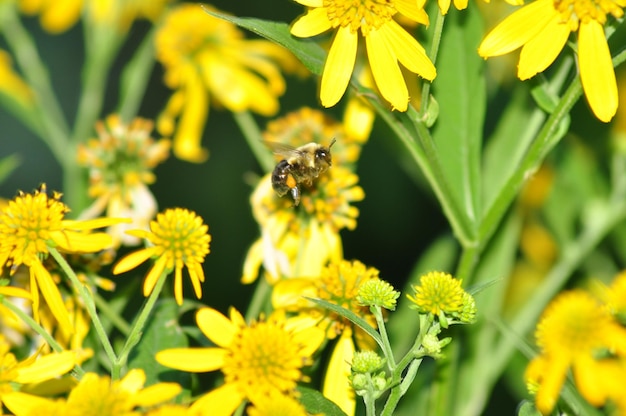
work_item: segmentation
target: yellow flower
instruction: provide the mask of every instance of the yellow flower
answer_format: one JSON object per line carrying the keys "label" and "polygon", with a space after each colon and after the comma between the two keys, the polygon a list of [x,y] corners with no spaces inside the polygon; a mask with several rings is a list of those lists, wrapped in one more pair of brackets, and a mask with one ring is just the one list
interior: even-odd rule
{"label": "yellow flower", "polygon": [[202,266],[205,257],[209,252],[209,244],[212,238],[208,233],[208,226],[203,223],[202,219],[193,212],[180,208],[166,210],[158,214],[156,220],[150,222],[150,232],[143,230],[132,230],[127,232],[147,240],[152,244],[148,247],[129,254],[120,260],[113,268],[113,274],[123,273],[136,267],[150,258],[156,259],[154,265],[148,273],[145,279],[143,289],[144,296],[149,296],[162,274],[175,272],[175,280],[174,284],[175,298],[178,305],[182,305],[183,297],[182,271],[185,266],[188,270],[195,294],[199,300],[202,296],[201,282],[206,280]]}
{"label": "yellow flower", "polygon": [[42,27],[50,33],[62,33],[77,23],[83,13],[89,24],[100,24],[115,28],[121,32],[127,31],[134,19],[141,18],[156,20],[166,5],[171,0],[19,0],[21,11],[29,15],[39,14]]}
{"label": "yellow flower", "polygon": [[255,402],[253,407],[249,408],[247,412],[248,416],[309,416],[302,404],[298,402],[298,400],[292,396],[283,394],[273,393],[269,395],[260,397]]}
{"label": "yellow flower", "polygon": [[454,320],[451,322],[472,322],[475,316],[475,305],[473,299],[461,286],[461,281],[446,273],[440,272],[430,272],[420,277],[420,284],[412,286],[415,292],[414,297],[407,295],[408,299],[415,304],[415,308],[422,313],[427,313],[432,315],[438,317],[442,327],[446,328],[448,325],[448,318],[457,318],[458,321]]}
{"label": "yellow flower", "polygon": [[141,240],[124,232],[131,228],[148,229],[149,221],[153,219],[157,211],[157,202],[147,186],[155,182],[155,176],[151,171],[169,156],[170,142],[164,139],[156,141],[150,136],[154,123],[146,119],[136,118],[129,124],[123,124],[118,115],[109,115],[105,121],[96,123],[97,138],[91,139],[78,147],[78,163],[88,168],[90,181],[89,194],[96,199],[93,204],[82,213],[80,218],[88,219],[100,215],[105,209],[108,217],[132,217],[132,224],[119,224],[111,227],[108,231],[114,239],[114,248],[121,243],[128,245],[137,245]]}
{"label": "yellow flower", "polygon": [[[156,38],[157,59],[165,66],[165,84],[175,91],[158,121],[157,128],[163,134],[168,136],[174,133],[174,152],[178,158],[199,163],[207,158],[207,151],[200,146],[202,131],[208,113],[209,99],[233,112],[250,110],[266,116],[274,115],[279,109],[278,97],[285,92],[286,83],[279,69],[294,70],[299,67],[295,57],[280,46],[264,40],[246,40],[240,30],[230,22],[214,17],[204,12],[198,4],[186,4],[173,9],[158,32]],[[179,118],[178,124],[175,128],[175,118]],[[205,5],[207,10],[217,10]]]}
{"label": "yellow flower", "polygon": [[39,352],[28,358],[20,362],[10,351],[11,345],[0,335],[0,404],[5,401],[5,397],[14,390],[13,384],[20,384],[39,383],[62,375],[68,372],[74,367],[76,360],[74,352],[67,351],[45,355],[38,358]]}
{"label": "yellow flower", "polygon": [[88,233],[94,229],[101,228],[121,222],[126,219],[101,218],[83,221],[65,220],[64,216],[70,209],[60,201],[61,194],[55,192],[52,197],[47,196],[45,184],[32,194],[21,193],[0,210],[0,267],[9,266],[12,274],[22,265],[28,267],[30,272],[30,287],[33,305],[33,315],[38,321],[39,311],[39,290],[65,334],[71,334],[73,330],[71,322],[60,293],[49,272],[42,263],[42,259],[48,255],[50,246],[67,253],[88,253],[100,251],[112,245],[111,237],[104,233]]}
{"label": "yellow flower", "polygon": [[84,375],[78,384],[74,387],[65,401],[54,401],[20,392],[8,393],[6,403],[7,407],[18,416],[35,416],[39,414],[49,414],[45,409],[52,407],[59,415],[74,416],[94,415],[103,416],[134,416],[139,414],[135,409],[155,406],[170,400],[180,393],[181,387],[175,383],[158,383],[144,388],[146,377],[144,371],[140,369],[132,369],[120,380],[112,382],[108,376],[101,376],[95,373],[88,373]]}
{"label": "yellow flower", "polygon": [[598,393],[594,387],[595,382],[601,363],[595,358],[600,354],[614,353],[621,357],[626,357],[626,329],[620,326],[614,319],[607,308],[599,303],[589,294],[581,290],[574,290],[561,294],[548,305],[537,326],[536,338],[541,354],[531,361],[526,371],[525,380],[536,388],[536,404],[538,409],[545,414],[550,413],[555,405],[569,368],[573,369],[575,384],[582,395],[593,404],[599,402]]}
{"label": "yellow flower", "polygon": [[18,73],[15,72],[12,67],[12,61],[10,55],[3,50],[0,50],[0,93],[5,94],[18,102],[23,106],[26,107],[31,105],[33,101],[33,95],[31,90]]}
{"label": "yellow flower", "polygon": [[558,56],[568,40],[570,33],[578,31],[578,65],[582,86],[589,105],[597,118],[604,122],[609,122],[616,113],[618,105],[618,90],[610,52],[603,27],[609,14],[617,18],[622,18],[626,0],[568,0],[564,1],[546,0],[536,0],[510,15],[488,34],[481,44],[478,51],[484,58],[506,54],[522,46],[518,67],[518,77],[522,80],[530,78],[546,69]]}
{"label": "yellow flower", "polygon": [[366,282],[378,278],[379,271],[358,261],[342,261],[331,264],[322,270],[321,274],[308,277],[285,279],[276,284],[272,293],[272,303],[275,308],[298,313],[300,322],[305,327],[315,325],[324,330],[328,339],[338,339],[333,350],[324,381],[323,394],[339,406],[348,415],[354,414],[355,408],[354,394],[350,386],[350,363],[355,350],[353,333],[363,349],[374,349],[373,341],[351,322],[336,314],[329,312],[304,298],[307,297],[323,299],[348,309],[367,320],[372,326],[376,326],[375,320],[369,312],[369,307],[361,304],[358,289]]}
{"label": "yellow flower", "polygon": [[415,0],[295,0],[299,3],[310,8],[307,13],[296,20],[291,27],[291,33],[298,37],[312,37],[331,29],[337,29],[322,73],[320,96],[322,105],[326,107],[334,106],[341,98],[346,90],[355,65],[359,36],[364,36],[369,61],[376,84],[382,96],[397,110],[406,111],[408,107],[409,97],[407,88],[398,62],[411,71],[430,81],[436,77],[436,69],[426,54],[423,47],[392,18],[399,13],[414,21],[428,25],[428,16]]}
{"label": "yellow flower", "polygon": [[298,207],[293,207],[293,200],[287,197],[278,197],[271,184],[271,174],[265,175],[259,182],[251,198],[253,214],[261,229],[261,236],[251,247],[245,260],[242,281],[249,284],[257,278],[260,266],[264,266],[267,280],[273,284],[280,278],[294,276],[317,276],[329,260],[339,261],[343,257],[339,231],[344,228],[355,229],[359,210],[351,204],[364,199],[364,192],[358,184],[358,176],[353,172],[361,150],[361,140],[347,135],[341,124],[334,121],[319,111],[304,108],[268,124],[264,140],[298,147],[310,142],[327,143],[334,137],[336,141],[332,148],[332,167],[316,179],[311,187],[301,185],[301,201]]}
{"label": "yellow flower", "polygon": [[283,313],[274,313],[268,317],[247,325],[242,315],[232,307],[230,311],[230,320],[212,308],[203,308],[198,311],[196,317],[198,326],[204,335],[214,343],[217,347],[201,348],[185,348],[164,350],[156,353],[156,360],[163,365],[180,370],[192,372],[204,372],[221,370],[224,375],[225,384],[204,395],[192,405],[190,411],[215,416],[225,415],[230,416],[245,399],[263,405],[267,397],[280,394],[294,395],[297,382],[306,380],[301,368],[312,364],[312,356],[324,339],[323,332],[315,328],[300,330],[294,329]]}

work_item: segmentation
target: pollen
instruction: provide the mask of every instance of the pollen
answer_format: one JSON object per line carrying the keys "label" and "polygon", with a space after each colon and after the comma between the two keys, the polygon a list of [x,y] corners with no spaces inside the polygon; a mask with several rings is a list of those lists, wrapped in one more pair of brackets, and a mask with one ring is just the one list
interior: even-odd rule
{"label": "pollen", "polygon": [[242,329],[237,335],[230,347],[222,370],[225,376],[226,383],[234,383],[248,398],[264,397],[276,392],[285,393],[294,391],[298,381],[302,379],[301,367],[311,364],[310,358],[306,357],[302,351],[304,347],[295,341],[292,333],[285,328],[284,322],[270,318],[266,321],[262,320]]}
{"label": "pollen", "polygon": [[364,37],[373,29],[377,29],[385,23],[392,19],[393,15],[397,12],[391,0],[324,0],[323,4],[327,11],[327,16],[333,27],[345,27],[349,26],[353,33],[360,29]]}
{"label": "pollen", "polygon": [[561,15],[564,21],[568,22],[572,31],[577,30],[580,23],[592,20],[596,21],[603,25],[606,23],[607,15],[610,14],[617,18],[623,17],[623,7],[626,6],[626,1],[622,0],[555,0],[554,5]]}

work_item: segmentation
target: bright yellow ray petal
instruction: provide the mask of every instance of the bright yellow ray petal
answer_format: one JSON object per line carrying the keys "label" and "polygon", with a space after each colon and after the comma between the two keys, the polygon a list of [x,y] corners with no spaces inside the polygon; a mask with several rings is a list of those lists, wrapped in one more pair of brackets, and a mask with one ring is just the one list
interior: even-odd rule
{"label": "bright yellow ray petal", "polygon": [[150,258],[155,254],[157,249],[154,247],[149,247],[151,248],[142,249],[129,254],[121,259],[113,268],[113,274],[117,275],[128,271],[135,268]]}
{"label": "bright yellow ray petal", "polygon": [[182,305],[183,301],[183,289],[182,274],[182,270],[180,267],[176,267],[175,271],[174,286],[174,292],[176,303],[180,306]]}
{"label": "bright yellow ray petal", "polygon": [[440,9],[442,15],[446,15],[448,11],[450,6],[451,0],[438,0],[438,5]]}
{"label": "bright yellow ray petal", "polygon": [[512,51],[520,47],[526,43],[542,30],[544,26],[550,22],[555,14],[558,14],[553,5],[553,0],[538,0],[524,6],[506,18],[491,31],[483,40],[479,47],[478,51],[479,55],[485,58],[489,57],[502,55]]}
{"label": "bright yellow ray petal", "polygon": [[425,25],[429,25],[429,20],[428,15],[423,8],[419,6],[418,2],[414,0],[395,0],[394,5],[398,12],[412,20]]}
{"label": "bright yellow ray petal", "polygon": [[227,350],[220,348],[175,348],[159,351],[155,356],[156,360],[162,365],[184,371],[193,372],[207,372],[217,370],[223,366]]}
{"label": "bright yellow ray petal", "polygon": [[610,52],[602,25],[595,20],[591,19],[589,21],[580,23],[578,41],[578,57],[581,81],[587,100],[593,112],[598,119],[604,122],[609,122],[616,113],[618,105],[618,90]]}
{"label": "bright yellow ray petal", "polygon": [[188,270],[193,289],[195,294],[196,298],[201,299],[202,297],[202,288],[200,282],[204,280],[203,274],[201,275],[197,272],[203,269],[197,265],[194,266],[190,267],[189,266]]}
{"label": "bright yellow ray petal", "polygon": [[454,0],[454,5],[456,9],[461,10],[462,10],[466,9],[468,4],[468,0]]}
{"label": "bright yellow ray petal", "polygon": [[12,414],[20,415],[29,415],[34,414],[42,409],[46,409],[49,406],[53,405],[54,401],[41,397],[16,391],[10,391],[2,394],[2,403],[10,410]]}
{"label": "bright yellow ray petal", "polygon": [[203,396],[192,405],[189,410],[189,414],[197,415],[196,414],[216,416],[231,416],[244,399],[246,397],[239,390],[236,384],[226,384],[218,388]]}
{"label": "bright yellow ray petal", "polygon": [[167,257],[159,257],[158,259],[148,273],[145,278],[143,288],[143,293],[146,297],[150,295],[156,284],[159,278],[161,277],[165,270],[167,262]]}
{"label": "bright yellow ray petal", "polygon": [[96,252],[107,248],[111,246],[113,242],[112,238],[109,234],[103,233],[89,233],[70,231],[64,230],[66,231],[56,231],[50,232],[50,237],[63,251],[74,252],[81,252],[85,253]]}
{"label": "bright yellow ray petal", "polygon": [[543,71],[555,60],[565,45],[570,33],[568,24],[563,24],[559,15],[554,15],[552,21],[548,24],[532,39],[523,46],[520,55],[518,67],[518,77],[522,80],[526,80]]}
{"label": "bright yellow ray petal", "polygon": [[185,68],[184,75],[185,82],[184,89],[184,105],[182,109],[177,128],[173,141],[173,151],[178,158],[194,163],[200,163],[204,161],[208,158],[208,150],[201,147],[202,135],[202,131],[206,122],[209,105],[209,98],[200,76],[191,65]]}
{"label": "bright yellow ray petal", "polygon": [[120,382],[119,387],[123,390],[133,394],[142,389],[146,381],[146,376],[144,371],[140,369],[131,369],[123,378]]}
{"label": "bright yellow ray petal", "polygon": [[348,378],[350,374],[350,363],[353,358],[355,347],[351,336],[351,332],[348,328],[342,334],[333,350],[324,380],[323,395],[336,404],[348,415],[354,415],[356,403],[354,396],[354,392],[351,387]]}
{"label": "bright yellow ray petal", "polygon": [[332,27],[330,21],[327,16],[327,10],[324,8],[316,8],[310,10],[304,15],[297,19],[292,25],[290,31],[293,36],[305,38],[315,36],[328,30]]}
{"label": "bright yellow ray petal", "polygon": [[34,262],[30,267],[30,271],[35,277],[39,288],[50,310],[57,320],[61,328],[65,334],[69,335],[74,332],[69,315],[58,288],[54,282],[48,271],[44,268],[42,264],[38,262]]}
{"label": "bright yellow ray petal", "polygon": [[369,61],[376,84],[382,96],[391,103],[392,107],[400,111],[406,111],[408,106],[409,97],[407,88],[399,66],[394,55],[389,48],[387,44],[389,40],[385,34],[385,29],[381,30],[372,30],[366,37],[366,47]]}
{"label": "bright yellow ray petal", "polygon": [[381,26],[380,30],[389,41],[398,60],[409,70],[417,74],[430,81],[436,77],[436,68],[427,56],[424,48],[408,33],[398,24],[391,20],[388,24]]}
{"label": "bright yellow ray petal", "polygon": [[87,220],[63,220],[62,222],[63,228],[68,229],[75,230],[73,231],[84,230],[82,231],[103,228],[122,223],[130,223],[133,221],[129,218],[114,218],[103,217]]}
{"label": "bright yellow ray petal", "polygon": [[206,307],[199,310],[196,315],[197,325],[204,335],[220,347],[227,347],[231,344],[238,329],[229,319],[215,309]]}
{"label": "bright yellow ray petal", "polygon": [[324,107],[332,107],[339,101],[345,92],[349,82],[355,64],[358,41],[358,34],[351,32],[349,27],[343,27],[338,29],[333,41],[325,64],[321,82],[321,87],[320,96],[321,102]]}
{"label": "bright yellow ray petal", "polygon": [[242,284],[248,284],[254,282],[257,278],[259,269],[263,261],[263,240],[260,238],[249,247],[244,263],[243,270],[243,274],[241,280]]}
{"label": "bright yellow ray petal", "polygon": [[76,354],[71,351],[63,351],[65,352],[50,354],[39,358],[32,364],[26,367],[18,368],[18,375],[13,381],[20,383],[37,383],[60,376],[70,371],[74,366],[76,362]]}

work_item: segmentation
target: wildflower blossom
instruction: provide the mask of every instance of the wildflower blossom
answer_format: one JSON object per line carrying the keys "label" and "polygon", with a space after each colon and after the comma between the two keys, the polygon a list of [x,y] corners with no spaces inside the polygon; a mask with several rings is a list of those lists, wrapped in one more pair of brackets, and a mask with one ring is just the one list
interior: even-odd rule
{"label": "wildflower blossom", "polygon": [[359,287],[367,282],[378,278],[378,269],[367,267],[359,261],[343,261],[329,264],[319,275],[312,275],[307,278],[293,278],[282,280],[275,285],[272,294],[272,303],[275,308],[298,313],[303,325],[316,325],[325,331],[327,339],[337,339],[325,376],[323,394],[334,402],[348,415],[354,414],[355,405],[354,396],[349,384],[350,366],[355,349],[353,334],[363,349],[373,349],[372,340],[348,320],[335,313],[331,313],[304,298],[308,297],[322,299],[346,308],[367,320],[372,326],[376,326],[375,320],[369,312],[369,307],[361,304],[358,299]]}
{"label": "wildflower blossom", "polygon": [[424,48],[393,19],[398,12],[411,20],[428,25],[428,17],[423,9],[418,6],[418,2],[407,0],[398,0],[393,2],[386,0],[332,0],[328,1],[316,0],[297,0],[295,1],[310,8],[307,13],[296,20],[291,27],[291,33],[295,36],[307,38],[318,35],[331,29],[337,29],[322,73],[320,96],[322,105],[326,107],[334,106],[340,99],[346,90],[354,68],[360,35],[364,38],[370,66],[377,86],[382,96],[397,110],[406,111],[408,107],[409,95],[398,61],[410,71],[415,73],[430,81],[436,77],[436,69],[426,54]]}
{"label": "wildflower blossom", "polygon": [[158,383],[144,388],[146,380],[145,372],[140,369],[132,369],[120,380],[113,381],[107,376],[101,376],[95,373],[86,373],[72,390],[66,400],[55,401],[24,393],[16,392],[8,394],[5,403],[9,409],[18,415],[25,415],[34,416],[38,414],[51,414],[45,409],[54,408],[59,415],[76,416],[95,414],[102,416],[133,416],[138,414],[137,408],[146,408],[158,405],[174,398],[182,389],[177,383]]}
{"label": "wildflower blossom", "polygon": [[604,30],[609,15],[619,18],[623,17],[624,0],[595,1],[591,0],[570,0],[558,2],[553,0],[536,0],[524,6],[504,20],[485,37],[478,50],[479,54],[485,58],[502,55],[522,47],[518,67],[518,77],[522,80],[530,78],[544,70],[553,63],[564,47],[571,33],[577,32],[578,47],[577,54],[580,77],[584,92],[590,107],[597,118],[604,122],[609,122],[616,113],[618,105],[618,90],[610,52]]}
{"label": "wildflower blossom", "polygon": [[460,322],[469,323],[473,321],[475,317],[475,304],[472,296],[465,292],[461,286],[461,281],[446,273],[440,272],[430,272],[420,277],[420,284],[412,286],[415,292],[414,296],[407,295],[408,299],[415,304],[415,308],[422,313],[427,313],[432,315],[438,317],[442,327],[447,328],[448,322],[448,318],[455,318],[459,320],[454,322]]}
{"label": "wildflower blossom", "polygon": [[380,279],[370,279],[359,286],[359,289],[357,299],[360,304],[367,306],[378,306],[390,310],[395,311],[397,299],[400,295],[400,292],[395,291],[389,283]]}
{"label": "wildflower blossom", "polygon": [[253,406],[248,409],[247,412],[248,416],[307,416],[309,415],[302,404],[297,399],[290,395],[280,394],[273,394],[257,398]]}
{"label": "wildflower blossom", "polygon": [[134,219],[132,224],[117,224],[108,231],[114,239],[114,246],[118,246],[120,242],[129,245],[136,245],[140,240],[123,232],[131,227],[143,229],[147,229],[157,210],[157,203],[147,186],[155,182],[155,177],[152,170],[169,156],[170,141],[163,139],[156,141],[149,136],[154,124],[146,119],[136,118],[129,124],[123,123],[117,115],[111,115],[103,122],[97,122],[96,127],[98,137],[78,146],[78,162],[89,169],[89,195],[97,200],[82,214],[80,218],[92,218],[101,214],[106,208],[106,215],[110,217],[126,217]]}
{"label": "wildflower blossom", "polygon": [[157,353],[156,358],[159,363],[172,368],[193,372],[204,372],[221,370],[224,375],[224,384],[204,395],[192,405],[191,410],[213,415],[231,415],[244,400],[248,400],[263,408],[267,398],[276,395],[294,395],[297,383],[307,379],[302,373],[302,368],[312,364],[311,356],[317,350],[324,338],[322,331],[316,328],[300,330],[292,326],[282,313],[278,312],[247,325],[242,315],[232,307],[230,311],[230,320],[212,308],[203,308],[197,312],[196,318],[198,326],[204,335],[218,346],[207,348],[184,348],[164,350]]}
{"label": "wildflower blossom", "polygon": [[[156,58],[165,66],[165,84],[175,91],[158,121],[157,129],[166,136],[174,134],[174,152],[178,158],[194,162],[200,162],[207,158],[207,151],[200,146],[202,129],[206,120],[210,100],[234,112],[250,110],[266,116],[274,115],[279,109],[278,97],[284,93],[286,87],[280,69],[295,71],[299,66],[295,58],[288,51],[277,45],[265,40],[246,40],[241,32],[234,24],[207,14],[196,4],[185,4],[172,9],[156,36]],[[217,10],[209,6],[205,6],[205,10]],[[180,118],[175,129],[175,118]]]}
{"label": "wildflower blossom", "polygon": [[199,300],[202,296],[201,284],[205,278],[202,266],[205,257],[209,252],[209,244],[212,238],[208,233],[208,226],[203,223],[202,218],[190,211],[180,208],[166,210],[162,213],[158,214],[156,220],[150,223],[150,232],[143,230],[132,230],[128,232],[140,238],[144,238],[150,242],[151,246],[129,254],[123,258],[114,266],[113,273],[118,274],[123,273],[136,267],[150,258],[157,259],[145,278],[143,289],[144,296],[148,297],[163,273],[175,272],[174,290],[176,302],[181,306],[183,301],[182,274],[183,267],[187,268],[195,294]]}
{"label": "wildflower blossom", "polygon": [[125,221],[121,219],[101,218],[91,220],[77,221],[64,219],[65,214],[69,211],[68,207],[60,201],[61,194],[55,192],[52,197],[47,196],[45,184],[32,194],[21,193],[0,210],[0,267],[9,266],[12,274],[22,265],[28,267],[30,274],[30,288],[33,305],[33,315],[38,321],[39,313],[39,295],[40,291],[62,330],[69,334],[73,331],[71,322],[60,293],[49,272],[42,263],[42,258],[48,255],[50,246],[67,253],[83,253],[96,252],[111,246],[112,242],[111,237],[104,233],[88,233],[92,230]]}
{"label": "wildflower blossom", "polygon": [[75,356],[73,352],[65,351],[61,353],[55,353],[42,356],[38,358],[38,353],[20,362],[14,354],[10,352],[11,346],[2,335],[0,338],[0,404],[4,402],[5,396],[14,390],[13,384],[22,384],[37,383],[57,377],[70,371],[75,366]]}
{"label": "wildflower blossom", "polygon": [[540,349],[540,355],[532,360],[526,371],[525,378],[536,390],[535,400],[538,409],[545,414],[550,413],[554,407],[569,369],[572,368],[575,383],[582,396],[595,405],[603,404],[595,385],[601,364],[596,358],[610,352],[622,358],[626,357],[626,329],[619,325],[611,315],[608,309],[589,294],[581,290],[574,290],[561,294],[550,303],[544,312],[537,326],[536,335],[537,344]]}
{"label": "wildflower blossom", "polygon": [[324,265],[330,260],[338,261],[343,257],[339,231],[344,228],[355,229],[359,210],[351,204],[364,199],[364,192],[358,184],[358,176],[352,172],[360,153],[361,146],[357,140],[347,136],[341,125],[324,116],[321,112],[305,108],[268,124],[267,132],[264,136],[267,141],[283,143],[297,147],[310,142],[325,143],[332,137],[337,141],[332,150],[333,166],[316,179],[311,187],[302,186],[300,205],[294,209],[291,199],[278,197],[272,188],[270,174],[265,175],[259,182],[251,198],[253,214],[261,229],[261,237],[251,246],[244,264],[243,283],[251,283],[257,278],[259,267],[263,264],[268,281],[273,284],[282,277],[319,275]]}

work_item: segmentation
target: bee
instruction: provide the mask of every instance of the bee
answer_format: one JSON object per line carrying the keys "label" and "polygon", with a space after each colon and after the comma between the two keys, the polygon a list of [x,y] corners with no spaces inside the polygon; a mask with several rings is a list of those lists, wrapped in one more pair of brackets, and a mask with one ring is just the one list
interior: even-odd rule
{"label": "bee", "polygon": [[266,142],[273,152],[283,158],[275,167],[271,176],[272,187],[278,195],[282,197],[289,192],[294,201],[294,205],[298,207],[300,200],[300,185],[312,186],[313,180],[323,173],[332,165],[332,161],[330,149],[336,140],[334,138],[328,147],[312,142],[296,148],[288,145],[270,142]]}

